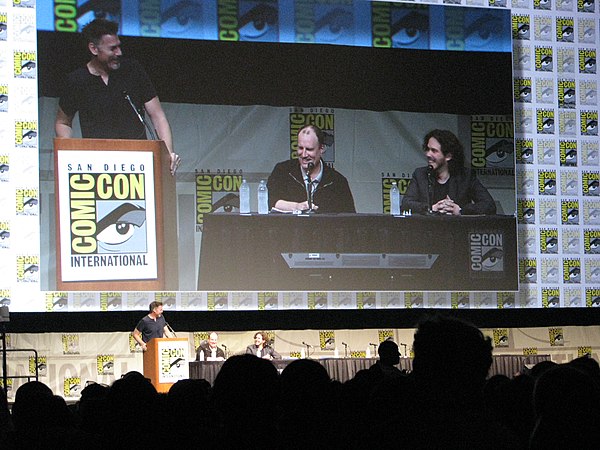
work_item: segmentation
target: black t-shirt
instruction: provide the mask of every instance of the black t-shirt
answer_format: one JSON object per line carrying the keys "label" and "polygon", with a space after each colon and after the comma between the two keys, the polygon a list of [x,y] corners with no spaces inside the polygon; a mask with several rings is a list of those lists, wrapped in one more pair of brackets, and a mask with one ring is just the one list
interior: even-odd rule
{"label": "black t-shirt", "polygon": [[448,182],[441,184],[436,181],[435,180],[433,187],[433,200],[432,204],[435,204],[440,201],[446,198],[449,194],[449,184]]}
{"label": "black t-shirt", "polygon": [[110,72],[108,85],[104,83],[101,77],[90,74],[87,67],[82,67],[69,74],[63,94],[60,99],[60,107],[69,116],[79,112],[82,137],[87,138],[122,139],[147,139],[144,126],[125,97],[127,92],[137,109],[142,109],[143,105],[157,95],[154,87],[145,71],[136,61],[128,59],[122,59],[120,68]]}
{"label": "black t-shirt", "polygon": [[156,321],[152,319],[147,315],[139,321],[136,327],[137,330],[141,332],[143,342],[147,342],[154,338],[162,338],[164,334],[164,328],[166,325],[166,321],[163,316],[157,317]]}

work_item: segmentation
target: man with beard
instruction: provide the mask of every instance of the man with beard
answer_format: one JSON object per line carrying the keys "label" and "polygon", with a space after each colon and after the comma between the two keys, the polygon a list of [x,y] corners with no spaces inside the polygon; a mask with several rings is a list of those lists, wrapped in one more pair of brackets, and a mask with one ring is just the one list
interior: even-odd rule
{"label": "man with beard", "polygon": [[432,213],[447,215],[465,215],[496,214],[496,208],[493,198],[471,170],[464,167],[464,157],[463,146],[455,135],[451,131],[435,129],[426,135],[423,142],[423,150],[429,166],[416,169],[413,175],[402,202],[402,210],[419,214]]}
{"label": "man with beard", "polygon": [[325,150],[325,133],[318,127],[314,125],[306,125],[298,131],[298,158],[281,162],[276,165],[268,179],[269,201],[269,207],[282,212],[298,212],[307,211],[323,213],[356,213],[353,197],[346,178],[334,169],[324,164],[322,156]]}
{"label": "man with beard", "polygon": [[60,101],[55,123],[56,136],[62,138],[71,138],[73,133],[72,124],[74,116],[78,111],[82,137],[87,138],[114,139],[146,139],[146,130],[141,118],[146,110],[160,139],[164,141],[170,156],[170,171],[174,174],[180,162],[180,158],[173,150],[173,146],[171,129],[154,87],[145,71],[136,61],[123,58],[120,39],[117,34],[119,24],[103,19],[96,19],[82,29],[82,33],[92,57],[86,65],[69,74]]}

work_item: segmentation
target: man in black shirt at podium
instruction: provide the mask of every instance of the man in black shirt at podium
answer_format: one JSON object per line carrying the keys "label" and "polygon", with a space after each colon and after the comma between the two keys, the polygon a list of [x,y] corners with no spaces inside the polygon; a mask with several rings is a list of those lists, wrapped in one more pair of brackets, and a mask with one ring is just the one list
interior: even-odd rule
{"label": "man in black shirt at podium", "polygon": [[143,351],[147,350],[146,343],[155,338],[162,338],[165,336],[169,338],[175,337],[171,331],[163,315],[163,302],[155,301],[149,304],[149,308],[150,312],[140,320],[133,331],[132,335],[135,341],[139,344]]}
{"label": "man in black shirt at podium", "polygon": [[78,111],[82,138],[117,139],[146,139],[146,127],[153,136],[153,132],[143,115],[147,112],[158,135],[151,138],[163,140],[170,155],[170,171],[174,174],[180,162],[179,156],[174,152],[170,125],[164,112],[154,87],[144,69],[136,61],[122,58],[121,42],[117,34],[119,24],[103,19],[95,19],[81,30],[90,54],[90,60],[86,65],[69,74],[60,99],[55,124],[55,131],[58,138],[72,138],[72,124],[74,116]]}

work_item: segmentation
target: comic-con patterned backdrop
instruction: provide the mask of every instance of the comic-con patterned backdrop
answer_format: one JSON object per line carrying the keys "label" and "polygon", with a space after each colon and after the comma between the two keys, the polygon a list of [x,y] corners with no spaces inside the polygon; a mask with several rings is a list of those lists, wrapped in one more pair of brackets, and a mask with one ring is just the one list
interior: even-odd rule
{"label": "comic-con patterned backdrop", "polygon": [[[294,120],[311,120],[335,130],[336,142],[325,154],[350,179],[359,212],[385,213],[390,178],[398,179],[403,187],[420,160],[419,140],[429,128],[443,127],[455,130],[463,141],[472,139],[473,123],[484,122],[494,131],[488,136],[501,150],[486,153],[486,170],[480,171],[503,213],[518,216],[520,292],[426,293],[375,293],[371,302],[361,302],[364,293],[354,292],[347,301],[338,302],[339,293],[328,292],[317,305],[303,292],[293,308],[515,308],[600,306],[600,218],[596,50],[598,45],[599,8],[594,1],[555,0],[545,1],[451,1],[452,9],[438,2],[411,3],[347,1],[249,1],[179,2],[175,1],[97,2],[0,0],[0,143],[0,289],[2,301],[14,311],[94,311],[140,309],[154,298],[168,299],[168,307],[185,310],[286,308],[285,293],[276,293],[274,301],[263,303],[259,292],[243,294],[247,301],[239,302],[239,293],[226,292],[215,302],[210,293],[196,291],[196,270],[181,278],[179,292],[55,292],[53,283],[55,272],[52,250],[54,232],[53,189],[51,180],[53,121],[57,98],[37,97],[38,55],[36,29],[68,33],[76,31],[93,17],[101,16],[120,21],[122,35],[212,40],[342,44],[356,46],[473,51],[510,52],[512,38],[514,137],[508,116],[498,113],[480,116],[440,112],[432,114],[374,111],[350,111],[325,105],[318,107],[246,106],[240,109],[224,105],[164,104],[175,131],[194,126],[189,117],[205,117],[203,128],[214,128],[209,152],[197,166],[185,154],[187,166],[178,182],[178,231],[180,241],[194,252],[180,252],[179,266],[197,268],[203,215],[214,210],[223,194],[236,191],[243,171],[254,186],[269,173],[274,163],[294,154],[289,140]],[[347,137],[355,148],[362,145],[359,124],[376,131],[377,140],[367,145],[384,151],[398,134],[392,127],[405,128],[404,151],[393,167],[382,167],[374,153],[357,163],[338,157]],[[262,159],[260,135],[288,145],[280,154],[270,156],[264,166],[245,167],[236,163],[236,142],[250,144]],[[235,155],[223,166],[220,133],[230,135],[229,150]],[[223,129],[226,116],[241,126]]]}

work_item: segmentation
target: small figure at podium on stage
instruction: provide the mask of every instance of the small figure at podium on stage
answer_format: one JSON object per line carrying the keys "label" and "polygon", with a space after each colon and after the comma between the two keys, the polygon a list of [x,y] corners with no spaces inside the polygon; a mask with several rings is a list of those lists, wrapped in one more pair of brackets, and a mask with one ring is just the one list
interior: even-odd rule
{"label": "small figure at podium on stage", "polygon": [[176,337],[170,329],[163,315],[163,303],[159,301],[153,301],[149,306],[149,313],[140,320],[133,331],[132,336],[145,352],[147,349],[146,343],[154,338],[164,338],[162,337],[172,338]]}

